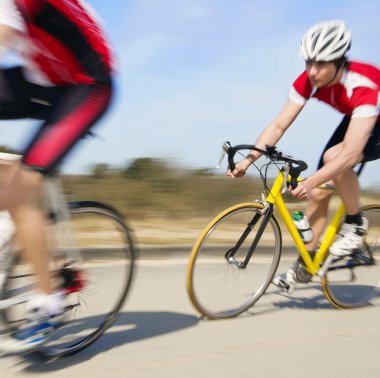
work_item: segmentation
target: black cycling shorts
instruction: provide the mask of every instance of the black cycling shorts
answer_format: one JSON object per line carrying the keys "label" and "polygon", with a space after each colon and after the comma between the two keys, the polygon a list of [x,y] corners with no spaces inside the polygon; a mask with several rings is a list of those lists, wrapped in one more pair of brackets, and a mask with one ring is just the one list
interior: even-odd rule
{"label": "black cycling shorts", "polygon": [[[377,123],[374,128],[372,133],[363,151],[364,158],[362,162],[366,162],[376,160],[380,158],[380,123]],[[351,117],[346,115],[338,126],[330,139],[326,145],[323,151],[320,159],[318,165],[317,169],[320,169],[324,164],[323,160],[323,156],[327,150],[343,141],[345,135],[349,125]]]}
{"label": "black cycling shorts", "polygon": [[40,128],[21,153],[25,164],[46,174],[52,171],[62,160],[77,142],[87,134],[91,128],[105,112],[109,106],[112,95],[112,87],[111,80],[102,84],[59,86],[46,87],[29,82],[25,79],[21,66],[7,69],[0,69],[0,119],[4,120],[28,118],[43,120]]}

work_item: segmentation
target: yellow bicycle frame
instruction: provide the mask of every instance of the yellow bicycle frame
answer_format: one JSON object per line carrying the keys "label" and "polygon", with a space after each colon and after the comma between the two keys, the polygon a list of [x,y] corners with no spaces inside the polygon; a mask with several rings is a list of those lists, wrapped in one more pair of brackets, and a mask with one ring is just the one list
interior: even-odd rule
{"label": "yellow bicycle frame", "polygon": [[294,223],[289,211],[287,208],[282,195],[282,190],[285,178],[284,179],[285,172],[280,171],[272,187],[269,191],[269,194],[265,200],[266,202],[275,206],[286,227],[295,243],[298,250],[305,264],[308,271],[313,275],[317,273],[321,265],[325,260],[328,254],[328,250],[332,243],[336,235],[345,211],[343,203],[339,207],[335,214],[326,231],[325,236],[318,249],[313,260],[311,258]]}

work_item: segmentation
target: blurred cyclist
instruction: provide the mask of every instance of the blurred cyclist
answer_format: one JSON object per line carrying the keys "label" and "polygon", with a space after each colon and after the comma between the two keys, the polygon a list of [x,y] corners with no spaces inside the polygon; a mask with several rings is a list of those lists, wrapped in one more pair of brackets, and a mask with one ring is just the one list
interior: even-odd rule
{"label": "blurred cyclist", "polygon": [[44,342],[64,308],[64,296],[62,292],[52,292],[48,262],[51,257],[48,250],[44,216],[34,201],[40,191],[43,176],[51,173],[79,140],[84,137],[108,108],[112,94],[112,59],[109,45],[106,40],[98,19],[93,10],[82,0],[0,0],[0,46],[18,51],[25,62],[22,66],[0,69],[0,119],[5,120],[28,118],[43,120],[41,126],[23,152],[22,162],[6,168],[2,176],[3,187],[0,188],[0,209],[8,210],[15,224],[18,238],[22,245],[23,257],[33,265],[38,279],[38,292],[28,305],[30,312],[29,323],[21,330],[14,335],[15,345],[19,345],[21,351],[38,346]]}
{"label": "blurred cyclist", "polygon": [[[313,97],[328,104],[345,115],[324,149],[316,172],[300,183],[291,193],[298,199],[309,199],[306,215],[314,232],[314,238],[308,245],[309,252],[315,249],[326,222],[329,199],[332,192],[316,188],[320,185],[332,180],[346,207],[346,216],[339,235],[330,248],[332,254],[338,256],[348,255],[361,246],[368,227],[368,221],[359,213],[359,182],[353,168],[358,162],[374,160],[380,157],[379,151],[380,137],[379,104],[380,70],[375,66],[347,60],[346,54],[351,45],[351,34],[342,20],[334,20],[317,24],[307,31],[302,40],[300,54],[306,62],[306,69],[295,81],[291,89],[288,102],[277,117],[267,126],[256,141],[256,146],[264,148],[266,144],[275,145],[294,121],[309,99]],[[294,266],[286,272],[274,278],[273,283],[289,292],[295,287],[297,280]],[[239,163],[233,172],[229,171],[228,175],[234,177],[243,176],[248,168],[261,155],[255,151],[251,151],[247,157]]]}

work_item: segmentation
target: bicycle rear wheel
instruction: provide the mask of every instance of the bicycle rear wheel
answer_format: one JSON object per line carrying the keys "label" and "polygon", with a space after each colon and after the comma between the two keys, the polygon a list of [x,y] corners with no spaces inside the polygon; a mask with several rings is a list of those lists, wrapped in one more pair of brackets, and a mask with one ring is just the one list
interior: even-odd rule
{"label": "bicycle rear wheel", "polygon": [[[192,251],[187,271],[187,288],[190,299],[195,308],[203,315],[210,319],[230,318],[236,316],[245,311],[255,303],[264,293],[276,271],[279,262],[281,250],[281,234],[279,226],[275,218],[271,216],[246,268],[239,266],[244,260],[250,247],[265,216],[261,214],[264,205],[257,203],[244,203],[232,207],[219,214],[207,227],[196,243]],[[233,258],[228,258],[228,255],[240,239],[245,232],[246,236]],[[255,219],[256,223],[252,229],[248,225]]]}
{"label": "bicycle rear wheel", "polygon": [[365,305],[380,303],[380,206],[376,205],[370,205],[361,209],[363,216],[368,219],[369,225],[368,231],[363,249],[352,255],[333,261],[328,270],[322,278],[322,286],[326,296],[332,305],[337,308],[353,308],[367,306]]}
{"label": "bicycle rear wheel", "polygon": [[[95,202],[70,203],[71,219],[54,223],[53,236],[58,235],[59,243],[54,240],[55,254],[54,264],[51,268],[54,272],[56,287],[64,287],[67,293],[65,307],[65,312],[62,326],[54,332],[49,340],[39,352],[48,357],[57,357],[70,355],[81,351],[96,340],[113,324],[121,310],[131,286],[134,269],[135,249],[130,230],[116,211],[108,206]],[[35,276],[29,272],[24,264],[15,264],[9,273],[6,282],[6,291],[9,296],[22,295],[34,289]],[[23,319],[19,317],[25,312],[25,304],[8,308],[6,318],[11,327],[16,327]]]}

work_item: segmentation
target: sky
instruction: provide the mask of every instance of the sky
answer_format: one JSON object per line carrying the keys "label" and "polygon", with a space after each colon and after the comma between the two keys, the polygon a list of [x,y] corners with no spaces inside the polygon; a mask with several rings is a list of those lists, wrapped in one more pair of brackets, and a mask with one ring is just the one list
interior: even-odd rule
{"label": "sky", "polygon": [[[260,132],[278,113],[287,101],[289,90],[294,80],[304,70],[304,63],[298,53],[301,39],[306,30],[317,22],[329,19],[343,19],[354,34],[349,58],[380,65],[380,31],[378,27],[380,4],[379,0],[321,0],[312,3],[302,0],[127,0],[88,0],[102,18],[109,38],[112,42],[117,59],[116,95],[113,105],[95,129],[98,138],[84,141],[69,157],[64,166],[64,172],[84,173],[97,162],[125,168],[133,159],[140,157],[155,157],[167,159],[180,166],[199,168],[214,168],[218,162],[222,143],[228,139],[233,144],[254,143]],[[327,105],[311,100],[278,145],[283,152],[306,161],[310,167],[306,174],[312,174],[320,153],[342,116]],[[0,122],[0,143],[20,148],[35,129],[36,121]],[[363,181],[363,185],[380,185],[377,162],[367,166]]]}

